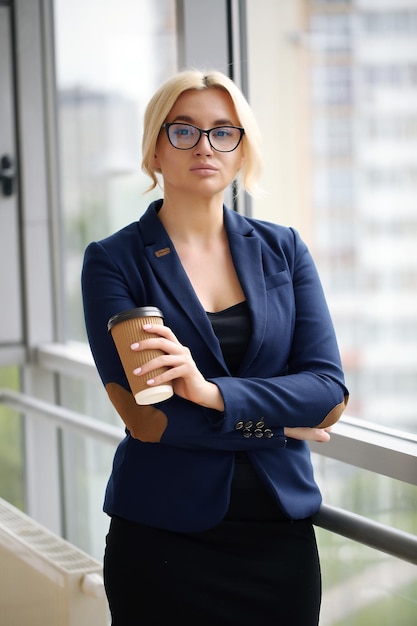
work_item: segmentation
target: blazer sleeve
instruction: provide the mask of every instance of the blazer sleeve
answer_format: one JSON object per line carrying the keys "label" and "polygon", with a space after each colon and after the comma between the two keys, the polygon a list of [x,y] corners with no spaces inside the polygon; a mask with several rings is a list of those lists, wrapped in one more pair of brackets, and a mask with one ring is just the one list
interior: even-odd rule
{"label": "blazer sleeve", "polygon": [[92,242],[85,251],[81,279],[82,293],[85,323],[89,342],[93,357],[100,377],[104,385],[111,382],[120,385],[128,391],[130,388],[113,340],[107,329],[107,323],[112,315],[138,306],[133,298],[122,269],[103,244],[99,242]]}
{"label": "blazer sleeve", "polygon": [[[289,263],[294,297],[295,317],[291,345],[286,371],[278,376],[252,376],[248,378],[213,378],[212,381],[220,388],[225,404],[225,416],[239,414],[244,422],[252,416],[263,416],[270,426],[305,427],[328,427],[335,423],[340,417],[348,402],[348,391],[345,385],[342,366],[334,328],[318,273],[316,267],[307,247],[296,231],[289,229],[293,232],[294,242],[294,252]],[[264,363],[266,372],[269,364]]]}
{"label": "blazer sleeve", "polygon": [[[274,354],[287,351],[272,310],[267,327],[267,334],[259,352],[244,374],[239,377],[224,376],[208,378],[219,387],[226,408],[223,413],[203,408],[208,425],[197,419],[186,421],[184,412],[178,413],[178,419],[169,424],[161,440],[172,445],[204,446],[220,449],[255,451],[285,447],[284,427],[329,427],[340,418],[348,402],[348,391],[346,387],[335,332],[319,276],[310,253],[296,231],[291,231],[292,242],[286,250],[289,279],[285,289],[277,297],[286,301],[288,317],[293,316],[293,325],[286,335],[288,354],[284,359],[284,366]],[[302,448],[305,442],[291,440],[291,448]]]}
{"label": "blazer sleeve", "polygon": [[[146,290],[140,276],[140,272],[127,267],[125,257],[131,257],[117,245],[117,254],[112,241],[111,247],[104,242],[93,242],[86,248],[81,276],[82,295],[85,321],[89,343],[98,372],[111,402],[125,423],[139,423],[134,437],[145,443],[161,443],[179,448],[230,451],[251,449],[251,445],[235,428],[235,420],[227,423],[223,413],[209,410],[176,396],[153,407],[138,407],[135,402],[113,340],[107,329],[107,323],[111,316],[121,311],[136,307],[146,302]],[[286,441],[281,427],[274,432],[274,438],[257,444],[256,449],[283,447]],[[136,293],[132,294],[130,286],[133,281]]]}

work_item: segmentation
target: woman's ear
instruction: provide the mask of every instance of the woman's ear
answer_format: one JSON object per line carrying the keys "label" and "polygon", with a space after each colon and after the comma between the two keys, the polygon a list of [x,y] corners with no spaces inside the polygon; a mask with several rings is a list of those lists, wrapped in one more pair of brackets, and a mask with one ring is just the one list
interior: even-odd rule
{"label": "woman's ear", "polygon": [[160,166],[160,162],[158,157],[156,153],[155,153],[152,160],[152,164],[155,171],[160,172],[161,172]]}
{"label": "woman's ear", "polygon": [[245,161],[245,156],[242,154],[239,165],[237,171],[238,172],[240,172],[242,169],[244,165]]}

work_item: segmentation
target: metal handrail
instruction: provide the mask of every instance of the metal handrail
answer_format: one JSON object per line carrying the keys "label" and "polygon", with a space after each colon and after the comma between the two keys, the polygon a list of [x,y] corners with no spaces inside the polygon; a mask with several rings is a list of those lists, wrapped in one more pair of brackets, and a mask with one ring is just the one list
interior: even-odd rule
{"label": "metal handrail", "polygon": [[[389,428],[344,414],[341,419],[332,429],[331,442],[325,445],[310,441],[310,449],[322,457],[329,457],[365,470],[417,486],[417,435]],[[36,364],[43,370],[87,381],[101,384],[89,346],[86,342],[70,342],[65,344],[59,343],[40,344],[33,353]]]}
{"label": "metal handrail", "polygon": [[417,537],[413,534],[390,527],[343,509],[323,504],[319,511],[313,518],[313,523],[320,527],[377,550],[417,565]]}
{"label": "metal handrail", "polygon": [[20,412],[24,411],[31,414],[47,418],[60,427],[85,436],[89,436],[112,445],[117,445],[124,436],[124,431],[122,428],[102,422],[96,419],[26,394],[6,389],[0,389],[0,403],[5,405]]}
{"label": "metal handrail", "polygon": [[[401,559],[417,565],[417,537],[412,534],[384,525],[364,517],[339,508],[327,505],[322,505],[320,510],[313,518],[314,524],[327,530]],[[0,389],[0,403],[20,412],[45,417],[53,421],[56,426],[98,439],[112,445],[117,445],[124,436],[124,430],[119,427],[101,422],[94,418],[84,415],[25,394],[6,389]]]}

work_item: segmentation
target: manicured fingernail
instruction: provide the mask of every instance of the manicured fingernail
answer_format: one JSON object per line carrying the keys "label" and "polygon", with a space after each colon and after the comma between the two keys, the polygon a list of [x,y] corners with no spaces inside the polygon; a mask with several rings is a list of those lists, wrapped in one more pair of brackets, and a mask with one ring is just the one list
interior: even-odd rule
{"label": "manicured fingernail", "polygon": [[141,327],[144,329],[148,329],[152,328],[152,324],[148,323],[145,324]]}
{"label": "manicured fingernail", "polygon": [[131,344],[131,346],[130,346],[132,350],[134,350],[138,348],[139,348],[139,343],[135,342],[136,343]]}
{"label": "manicured fingernail", "polygon": [[135,374],[136,375],[141,373],[142,369],[141,367],[137,367],[137,368],[133,370],[133,374]]}
{"label": "manicured fingernail", "polygon": [[154,384],[155,380],[154,382],[154,379],[149,379],[148,381],[147,379],[147,384],[150,385]]}

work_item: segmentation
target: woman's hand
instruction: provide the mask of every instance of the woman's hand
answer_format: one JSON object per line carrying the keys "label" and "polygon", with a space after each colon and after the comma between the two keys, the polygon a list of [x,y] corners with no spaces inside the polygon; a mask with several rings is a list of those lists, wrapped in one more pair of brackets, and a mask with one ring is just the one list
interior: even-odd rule
{"label": "woman's hand", "polygon": [[158,337],[152,337],[133,344],[130,348],[135,351],[154,350],[161,350],[163,354],[154,358],[133,372],[138,375],[144,375],[158,368],[168,368],[165,372],[148,381],[148,386],[155,386],[169,382],[173,384],[173,390],[178,396],[205,407],[223,411],[224,407],[223,399],[217,386],[204,378],[193,359],[189,348],[181,344],[169,327],[156,324],[147,324],[142,327],[147,332],[158,335]]}
{"label": "woman's hand", "polygon": [[300,440],[313,441],[323,443],[327,443],[330,439],[330,433],[331,427],[323,429],[316,428],[302,427],[297,427],[293,428],[285,427],[284,429],[284,433],[286,437]]}
{"label": "woman's hand", "polygon": [[[202,406],[220,411],[224,411],[224,403],[218,387],[205,379],[197,367],[188,347],[182,345],[169,327],[157,324],[146,324],[142,328],[148,332],[159,336],[143,340],[137,343],[132,344],[131,349],[135,351],[154,350],[159,350],[164,353],[152,359],[133,372],[138,375],[143,375],[160,368],[168,368],[165,372],[148,381],[148,386],[155,386],[166,383],[171,382],[176,395]],[[317,428],[301,427],[291,428],[287,426],[284,430],[286,437],[302,440],[321,442],[325,443],[330,440],[329,428],[321,429]]]}

